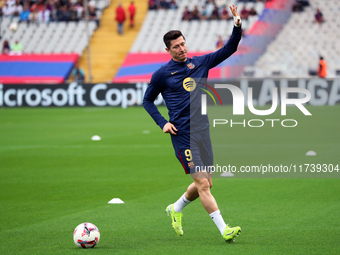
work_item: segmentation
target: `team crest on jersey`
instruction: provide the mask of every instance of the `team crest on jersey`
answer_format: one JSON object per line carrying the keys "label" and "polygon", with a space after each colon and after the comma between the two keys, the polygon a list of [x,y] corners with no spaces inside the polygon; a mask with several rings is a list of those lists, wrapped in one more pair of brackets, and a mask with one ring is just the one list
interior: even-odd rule
{"label": "team crest on jersey", "polygon": [[183,83],[183,87],[186,91],[190,92],[194,90],[195,90],[196,86],[196,83],[194,79],[190,77],[188,77],[184,79]]}
{"label": "team crest on jersey", "polygon": [[192,161],[188,163],[188,167],[191,169],[193,169],[195,166],[193,162]]}
{"label": "team crest on jersey", "polygon": [[190,63],[187,65],[189,69],[191,69],[195,68],[195,65],[192,63]]}

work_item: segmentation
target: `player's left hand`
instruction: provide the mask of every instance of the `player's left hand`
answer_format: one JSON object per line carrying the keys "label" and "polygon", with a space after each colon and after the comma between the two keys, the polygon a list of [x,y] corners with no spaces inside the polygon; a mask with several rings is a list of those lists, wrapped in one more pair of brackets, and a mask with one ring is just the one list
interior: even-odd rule
{"label": "player's left hand", "polygon": [[230,5],[229,7],[234,17],[238,17],[236,21],[235,22],[236,25],[239,26],[241,25],[241,21],[240,16],[237,10],[237,5],[236,7],[233,3],[233,5]]}

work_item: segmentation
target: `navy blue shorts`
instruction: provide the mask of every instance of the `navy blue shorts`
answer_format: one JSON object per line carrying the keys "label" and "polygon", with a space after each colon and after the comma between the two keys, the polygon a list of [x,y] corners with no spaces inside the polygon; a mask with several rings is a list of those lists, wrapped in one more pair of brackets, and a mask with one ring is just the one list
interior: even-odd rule
{"label": "navy blue shorts", "polygon": [[176,156],[180,162],[184,169],[186,174],[192,174],[198,172],[203,169],[209,169],[206,167],[213,165],[213,155],[212,144],[211,144],[209,128],[200,131],[191,133],[192,134],[185,134],[171,135],[172,142],[175,152]]}

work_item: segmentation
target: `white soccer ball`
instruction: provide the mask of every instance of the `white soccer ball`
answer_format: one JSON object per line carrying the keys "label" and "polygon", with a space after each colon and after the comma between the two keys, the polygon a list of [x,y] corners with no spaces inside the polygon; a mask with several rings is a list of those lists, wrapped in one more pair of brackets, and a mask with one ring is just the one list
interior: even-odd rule
{"label": "white soccer ball", "polygon": [[9,29],[14,32],[18,29],[18,24],[14,22],[10,24]]}
{"label": "white soccer ball", "polygon": [[100,239],[100,234],[99,230],[94,224],[90,223],[80,223],[75,229],[73,233],[73,239],[76,246],[83,248],[94,248],[98,243]]}

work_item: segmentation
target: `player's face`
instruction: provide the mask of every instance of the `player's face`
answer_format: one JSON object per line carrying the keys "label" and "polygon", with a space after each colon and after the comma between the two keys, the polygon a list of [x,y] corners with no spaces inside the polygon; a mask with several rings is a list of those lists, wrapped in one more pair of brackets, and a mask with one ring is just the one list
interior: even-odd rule
{"label": "player's face", "polygon": [[184,36],[180,36],[180,37],[176,39],[171,41],[171,44],[170,49],[166,48],[167,52],[171,54],[173,60],[176,61],[181,62],[185,62],[187,59],[187,49],[186,42],[183,37]]}

